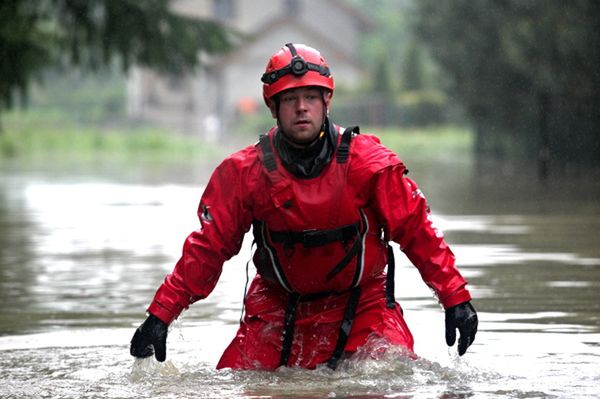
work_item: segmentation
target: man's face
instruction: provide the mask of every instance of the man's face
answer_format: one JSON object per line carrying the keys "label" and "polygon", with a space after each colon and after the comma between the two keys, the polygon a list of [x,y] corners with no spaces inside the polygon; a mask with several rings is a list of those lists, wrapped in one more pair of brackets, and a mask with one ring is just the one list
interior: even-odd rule
{"label": "man's face", "polygon": [[319,134],[326,114],[326,110],[329,106],[331,95],[328,91],[323,92],[322,89],[314,87],[300,87],[282,92],[279,99],[279,111],[277,115],[276,104],[271,104],[271,112],[274,118],[279,117],[280,128],[289,140],[299,145],[311,143]]}

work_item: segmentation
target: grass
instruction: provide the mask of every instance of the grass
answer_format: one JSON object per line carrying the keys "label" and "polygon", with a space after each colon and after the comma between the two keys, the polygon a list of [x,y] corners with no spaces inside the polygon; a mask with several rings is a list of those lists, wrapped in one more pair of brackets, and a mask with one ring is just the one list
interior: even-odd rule
{"label": "grass", "polygon": [[[202,142],[200,138],[176,134],[167,130],[154,127],[119,127],[87,123],[78,123],[60,111],[12,111],[3,115],[4,131],[0,135],[0,159],[65,159],[81,161],[94,160],[131,160],[173,162],[187,162],[191,160],[200,160],[216,161],[225,156],[230,150],[216,144],[210,145]],[[452,160],[469,158],[472,153],[473,135],[470,129],[452,126],[440,126],[406,129],[389,127],[383,128],[360,128],[363,133],[372,133],[378,136],[384,144],[397,153],[404,159],[426,158],[432,160]]]}
{"label": "grass", "polygon": [[208,146],[201,142],[199,138],[174,134],[164,129],[149,127],[122,127],[81,124],[74,122],[60,113],[52,112],[31,112],[13,111],[3,116],[3,131],[0,135],[0,158],[12,159],[66,158],[75,160],[124,159],[175,161],[202,158],[218,158],[221,154],[216,145]]}
{"label": "grass", "polygon": [[395,128],[360,128],[363,133],[372,133],[379,137],[383,144],[397,153],[402,158],[421,158],[425,157],[429,159],[444,160],[453,160],[471,158],[473,151],[473,134],[471,130],[467,128],[454,126],[434,126],[430,127],[408,128],[407,129]]}

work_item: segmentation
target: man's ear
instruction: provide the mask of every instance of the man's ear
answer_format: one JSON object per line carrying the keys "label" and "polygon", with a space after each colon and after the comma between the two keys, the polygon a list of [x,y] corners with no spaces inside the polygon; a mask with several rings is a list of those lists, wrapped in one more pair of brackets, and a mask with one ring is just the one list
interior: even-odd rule
{"label": "man's ear", "polygon": [[332,98],[332,92],[329,90],[323,90],[323,100],[325,104],[327,113],[329,113],[331,100]]}
{"label": "man's ear", "polygon": [[271,99],[269,99],[268,102],[268,106],[271,112],[272,117],[273,119],[277,119],[277,107],[276,102]]}

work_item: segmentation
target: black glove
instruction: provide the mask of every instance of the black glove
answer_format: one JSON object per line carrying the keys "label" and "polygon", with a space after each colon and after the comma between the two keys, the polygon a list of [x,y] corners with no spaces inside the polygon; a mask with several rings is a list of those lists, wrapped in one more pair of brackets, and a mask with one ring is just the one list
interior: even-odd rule
{"label": "black glove", "polygon": [[146,320],[137,329],[131,341],[130,352],[133,357],[144,358],[149,357],[155,354],[156,359],[160,362],[166,361],[166,342],[168,330],[168,325],[151,313]]}
{"label": "black glove", "polygon": [[458,343],[458,352],[461,357],[464,354],[469,346],[473,343],[477,331],[478,323],[478,319],[476,311],[470,302],[465,302],[458,305],[446,309],[445,319],[446,335],[446,341],[448,346],[454,345],[456,338],[456,329],[458,328],[460,335]]}

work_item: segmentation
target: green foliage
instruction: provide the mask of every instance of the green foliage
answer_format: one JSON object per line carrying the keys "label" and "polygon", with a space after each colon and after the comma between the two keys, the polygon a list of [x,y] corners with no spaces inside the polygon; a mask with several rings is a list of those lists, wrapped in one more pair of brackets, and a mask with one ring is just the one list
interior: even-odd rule
{"label": "green foliage", "polygon": [[92,73],[73,67],[69,72],[55,69],[43,70],[43,83],[31,85],[29,94],[27,109],[36,112],[69,114],[69,120],[76,123],[97,124],[113,124],[125,121],[126,99],[126,75],[122,73],[108,69]]}
{"label": "green foliage", "polygon": [[416,27],[420,40],[427,44],[433,56],[452,79],[448,94],[462,103],[476,126],[478,151],[484,156],[519,157],[545,162],[549,159],[586,165],[599,165],[600,140],[597,127],[600,122],[600,54],[600,3],[594,0],[558,1],[488,0],[475,1],[463,0],[423,0],[415,3],[417,7]]}
{"label": "green foliage", "polygon": [[168,0],[3,0],[0,4],[0,110],[14,105],[15,92],[26,93],[30,81],[40,76],[42,69],[51,64],[73,65],[96,69],[109,65],[117,58],[125,70],[133,64],[151,67],[163,72],[176,74],[199,65],[199,51],[211,53],[227,50],[231,44],[229,33],[214,21],[193,19],[175,13],[170,9]]}
{"label": "green foliage", "polygon": [[210,147],[193,137],[177,135],[160,129],[147,127],[123,128],[101,128],[76,123],[66,114],[56,110],[38,111],[12,111],[6,114],[5,134],[0,135],[0,159],[69,159],[87,161],[97,159],[120,159],[175,160],[201,158],[212,159],[223,156],[223,151]]}
{"label": "green foliage", "polygon": [[418,90],[414,91],[405,91],[394,96],[378,94],[357,96],[351,95],[336,96],[331,107],[331,113],[334,120],[347,125],[358,124],[377,126],[399,126],[404,128],[409,127],[421,126],[442,125],[450,123],[462,123],[463,117],[450,102],[444,92],[437,90]]}
{"label": "green foliage", "polygon": [[13,106],[16,92],[24,96],[28,83],[32,76],[53,58],[50,50],[56,43],[55,36],[46,24],[41,24],[36,6],[38,2],[31,0],[7,0],[0,2],[0,109]]}
{"label": "green foliage", "polygon": [[242,115],[235,121],[233,128],[234,133],[239,136],[245,138],[252,137],[252,139],[257,139],[259,135],[265,133],[276,124],[276,121],[272,118],[270,113],[261,109],[260,111],[252,114]]}
{"label": "green foliage", "polygon": [[379,56],[377,64],[375,66],[374,75],[372,80],[373,84],[372,88],[373,92],[382,94],[386,96],[391,96],[394,91],[393,83],[389,66],[389,62],[385,56]]}
{"label": "green foliage", "polygon": [[424,76],[425,71],[423,63],[423,56],[416,41],[412,41],[406,51],[406,55],[404,61],[404,66],[402,73],[403,78],[402,81],[404,90],[413,91],[425,89]]}
{"label": "green foliage", "polygon": [[398,154],[402,159],[409,160],[421,159],[436,160],[464,161],[470,159],[474,143],[473,138],[473,132],[467,128],[449,125],[424,128],[422,127],[405,129],[393,128],[361,128],[361,130],[367,133],[372,132],[379,137],[382,143]]}
{"label": "green foliage", "polygon": [[403,57],[412,37],[410,28],[411,24],[410,19],[411,15],[408,11],[410,7],[410,2],[405,0],[375,0],[371,1],[355,0],[348,1],[374,20],[374,28],[363,37],[361,48],[361,59],[371,72],[375,72],[383,60],[387,60],[387,67],[391,73],[392,84],[395,88],[401,86],[398,77],[402,75],[399,68],[403,63]]}
{"label": "green foliage", "polygon": [[397,97],[398,110],[402,115],[402,126],[423,126],[443,124],[446,123],[452,119],[449,111],[451,106],[448,102],[448,98],[442,91],[436,90],[416,90],[412,91],[405,91]]}
{"label": "green foliage", "polygon": [[[362,111],[358,109],[362,105],[347,100],[346,96],[336,93],[336,100],[333,105],[341,119],[359,115],[368,123],[380,125],[423,126],[454,121],[463,115],[458,109],[459,104],[441,99],[439,93],[444,85],[444,76],[415,34],[413,26],[415,22],[415,0],[377,0],[371,1],[347,0],[360,9],[374,21],[373,29],[362,38],[361,59],[369,70],[370,80],[362,86],[371,94],[365,100]],[[437,98],[433,99],[431,95],[434,91],[438,93]]]}

